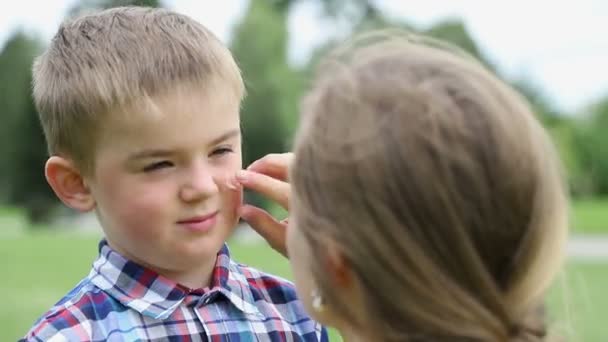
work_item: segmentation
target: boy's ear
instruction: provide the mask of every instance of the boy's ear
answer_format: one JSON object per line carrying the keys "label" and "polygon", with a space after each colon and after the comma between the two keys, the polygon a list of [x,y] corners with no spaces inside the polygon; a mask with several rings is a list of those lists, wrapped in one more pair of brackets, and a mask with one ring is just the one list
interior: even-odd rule
{"label": "boy's ear", "polygon": [[51,156],[47,161],[45,167],[45,174],[47,181],[58,197],[65,205],[81,212],[86,212],[95,208],[95,201],[88,186],[85,184],[84,179],[78,168],[70,160],[57,156]]}

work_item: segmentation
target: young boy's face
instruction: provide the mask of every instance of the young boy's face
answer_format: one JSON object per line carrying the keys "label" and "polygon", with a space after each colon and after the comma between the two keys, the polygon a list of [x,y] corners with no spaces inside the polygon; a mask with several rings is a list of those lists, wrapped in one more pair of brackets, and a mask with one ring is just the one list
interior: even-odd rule
{"label": "young boy's face", "polygon": [[239,116],[239,102],[229,89],[203,90],[196,88],[152,98],[153,104],[126,113],[131,119],[110,123],[104,130],[96,151],[94,176],[87,181],[96,201],[96,210],[109,244],[123,255],[166,276],[183,283],[201,270],[210,269],[215,262],[215,256],[237,223],[237,209],[241,201],[241,192],[227,189],[223,182],[242,167]]}

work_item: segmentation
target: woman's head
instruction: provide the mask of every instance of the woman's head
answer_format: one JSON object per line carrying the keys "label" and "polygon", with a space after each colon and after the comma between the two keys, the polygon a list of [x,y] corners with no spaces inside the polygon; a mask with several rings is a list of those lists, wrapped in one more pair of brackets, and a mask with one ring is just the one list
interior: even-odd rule
{"label": "woman's head", "polygon": [[[419,37],[396,35],[376,39],[379,35],[369,35],[329,55],[319,71],[316,82],[304,102],[291,177],[294,189],[289,247],[299,287],[318,290],[325,302],[326,314],[316,313],[317,318],[333,325],[348,321],[351,328],[369,332],[386,339],[506,340],[543,334],[542,320],[537,322],[543,294],[559,266],[567,229],[567,202],[557,159],[549,139],[522,97],[474,60],[442,43]],[[313,275],[310,284],[304,284],[306,271]],[[308,303],[308,293],[304,292],[301,298]]]}

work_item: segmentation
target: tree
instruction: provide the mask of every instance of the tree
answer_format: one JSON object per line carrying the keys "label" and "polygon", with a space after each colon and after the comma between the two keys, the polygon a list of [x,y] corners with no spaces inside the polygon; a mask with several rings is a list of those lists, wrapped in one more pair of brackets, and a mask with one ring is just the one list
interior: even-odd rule
{"label": "tree", "polygon": [[[319,2],[322,6],[326,16],[334,18],[343,18],[348,20],[355,26],[357,26],[361,20],[367,19],[381,15],[380,11],[374,1],[366,0],[319,0]],[[293,6],[303,0],[267,0],[270,5],[277,11],[285,15],[293,8]]]}
{"label": "tree", "polygon": [[91,10],[106,9],[117,7],[128,6],[158,7],[163,7],[162,1],[158,0],[82,0],[82,1],[73,6],[68,12],[69,16],[79,15],[80,14]]}
{"label": "tree", "polygon": [[[236,26],[234,36],[230,44],[233,53],[241,69],[248,93],[243,101],[241,117],[243,133],[243,156],[244,166],[267,154],[286,151],[291,134],[290,117],[294,117],[297,109],[295,104],[299,96],[299,82],[298,75],[291,70],[287,63],[287,38],[286,13],[277,11],[268,1],[251,1],[248,9],[242,21]],[[248,195],[248,200],[261,205],[265,205],[261,198],[254,195]]]}
{"label": "tree", "polygon": [[15,151],[14,155],[12,185],[9,200],[13,205],[25,208],[28,219],[33,223],[47,222],[59,202],[48,184],[44,175],[45,163],[48,157],[44,135],[33,100],[29,99],[16,126],[16,132],[19,132],[14,145]]}
{"label": "tree", "polygon": [[[345,0],[320,0],[324,5],[329,17],[335,17],[337,21],[345,12],[354,18],[350,35],[370,30],[382,28],[400,28],[405,30],[419,33],[445,41],[461,48],[519,91],[529,102],[534,113],[548,130],[555,144],[566,169],[570,186],[574,194],[588,193],[592,188],[587,170],[581,163],[578,150],[575,144],[584,145],[591,139],[586,135],[582,138],[577,136],[576,126],[573,120],[556,109],[541,88],[529,80],[524,78],[510,79],[501,75],[494,64],[481,49],[472,37],[463,21],[454,17],[437,23],[425,30],[421,30],[414,27],[402,20],[386,17],[374,5],[373,1],[358,0],[350,3]],[[315,51],[306,71],[310,76],[319,59],[339,43],[337,39],[328,42]],[[595,169],[599,168],[598,161],[594,161]],[[352,7],[350,11],[342,10],[348,6]],[[597,158],[597,153],[593,153],[593,158]]]}
{"label": "tree", "polygon": [[16,32],[7,42],[0,55],[0,108],[3,108],[3,124],[0,130],[0,150],[3,157],[0,161],[2,167],[0,177],[3,202],[17,206],[24,206],[30,219],[36,221],[43,218],[57,202],[46,182],[44,175],[44,163],[47,157],[46,146],[31,94],[31,68],[34,59],[42,50],[42,45],[38,40],[31,37],[22,32]]}
{"label": "tree", "polygon": [[0,54],[0,107],[3,113],[2,124],[0,127],[0,155],[4,156],[0,162],[0,190],[1,196],[6,202],[10,186],[10,180],[12,175],[11,164],[14,157],[14,139],[17,135],[15,127],[28,100],[29,86],[29,74],[32,61],[37,52],[37,46],[24,32],[16,32],[7,41]]}
{"label": "tree", "polygon": [[422,33],[430,36],[439,39],[449,42],[461,48],[491,69],[495,71],[495,68],[487,56],[484,55],[461,19],[454,18],[443,21],[437,23],[427,30],[422,32]]}
{"label": "tree", "polygon": [[284,150],[286,142],[286,129],[283,111],[286,93],[292,85],[293,78],[286,60],[287,31],[282,14],[275,11],[265,2],[259,1],[252,1],[243,21],[236,27],[234,38],[231,43],[231,49],[241,69],[247,88],[247,95],[244,99],[242,113],[242,123],[244,138],[244,161],[246,165],[268,153]]}
{"label": "tree", "polygon": [[590,190],[588,194],[608,195],[608,136],[606,133],[608,130],[608,95],[594,105],[590,106],[588,111],[589,115],[581,119],[575,137],[575,141],[576,151],[580,159],[581,164],[581,168],[588,171],[588,179]]}

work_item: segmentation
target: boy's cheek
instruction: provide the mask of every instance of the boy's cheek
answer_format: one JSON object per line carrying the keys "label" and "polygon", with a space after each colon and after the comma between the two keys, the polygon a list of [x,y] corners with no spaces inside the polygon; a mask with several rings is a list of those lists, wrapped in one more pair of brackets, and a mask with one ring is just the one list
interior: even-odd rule
{"label": "boy's cheek", "polygon": [[222,210],[225,214],[238,219],[238,210],[243,202],[243,188],[234,180],[234,176],[239,168],[233,167],[235,168],[229,168],[229,170],[217,175],[214,179],[220,190],[221,201],[222,205]]}
{"label": "boy's cheek", "polygon": [[231,204],[229,204],[234,213],[234,215],[238,215],[238,209],[243,203],[243,190],[241,189],[237,189],[239,190],[234,190],[230,199],[229,198],[230,203]]}
{"label": "boy's cheek", "polygon": [[223,210],[226,216],[225,218],[228,222],[232,222],[229,224],[235,226],[238,224],[240,217],[238,211],[243,201],[243,191],[239,189],[240,190],[233,190],[226,194],[223,202],[224,206]]}

